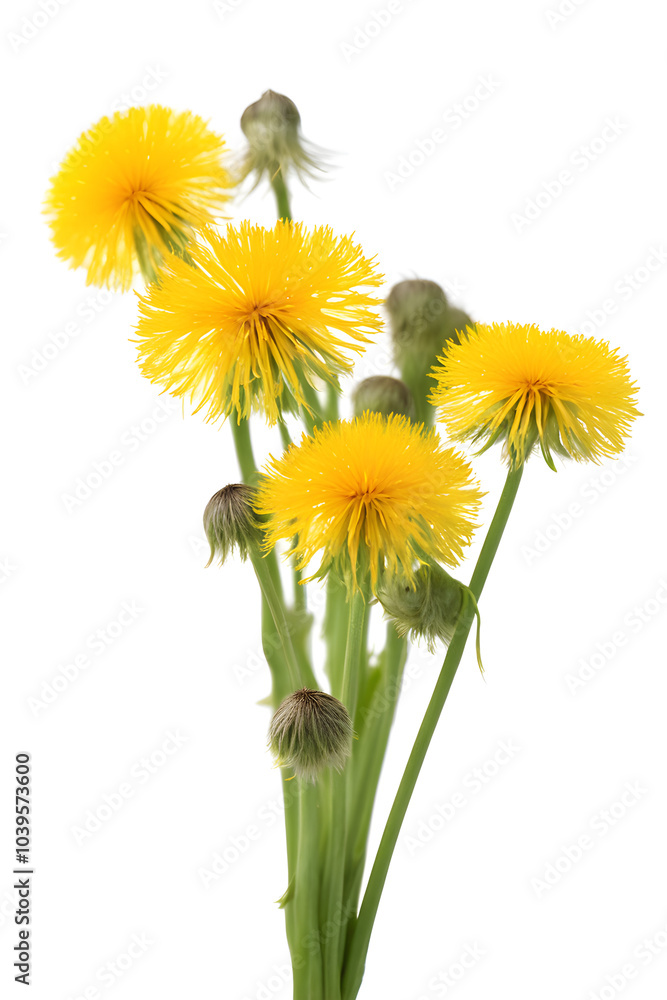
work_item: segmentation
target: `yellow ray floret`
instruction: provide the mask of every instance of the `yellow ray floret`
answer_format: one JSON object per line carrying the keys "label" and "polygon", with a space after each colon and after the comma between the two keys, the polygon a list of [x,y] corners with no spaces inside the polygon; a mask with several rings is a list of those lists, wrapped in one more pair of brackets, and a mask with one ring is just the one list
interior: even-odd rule
{"label": "yellow ray floret", "polygon": [[52,180],[45,206],[58,254],[74,267],[87,267],[87,283],[128,290],[139,267],[148,280],[153,280],[167,252],[183,252],[193,232],[217,220],[232,183],[221,162],[225,147],[223,138],[209,130],[205,121],[190,112],[177,113],[164,106],[134,107],[102,119],[79,138]]}
{"label": "yellow ray floret", "polygon": [[414,563],[430,559],[456,566],[476,527],[473,521],[482,497],[467,462],[452,449],[443,449],[437,434],[394,414],[388,418],[368,411],[352,421],[327,424],[287,450],[282,457],[271,460],[255,506],[260,513],[271,516],[267,528],[267,547],[272,547],[279,539],[296,537],[292,550],[302,568],[319,552],[323,558],[316,576],[321,576],[333,566],[349,584],[356,584],[358,573],[369,571],[374,589],[382,566],[392,573],[402,572],[410,581],[414,575]]}
{"label": "yellow ray floret", "polygon": [[430,401],[439,408],[438,416],[454,439],[484,442],[482,450],[501,439],[511,468],[520,466],[538,442],[549,465],[555,470],[551,452],[580,461],[596,461],[621,453],[632,422],[639,412],[635,407],[637,388],[631,381],[626,359],[604,342],[555,330],[544,332],[534,325],[506,324],[479,324],[460,335],[461,344],[449,344],[433,376],[438,381]]}
{"label": "yellow ray floret", "polygon": [[244,222],[237,228],[228,225],[225,236],[211,231],[188,248],[193,266],[174,256],[165,265],[158,284],[151,286],[140,302],[139,342],[140,364],[145,375],[175,396],[187,398],[211,420],[234,413],[239,422],[255,410],[262,411],[270,423],[275,423],[284,411],[307,405],[304,391],[316,376],[337,386],[339,375],[353,370],[345,351],[361,352],[369,336],[380,328],[379,300],[359,291],[356,286],[378,286],[383,278],[350,237],[336,237],[329,227],[319,227],[310,232],[302,225],[280,221],[270,230]]}

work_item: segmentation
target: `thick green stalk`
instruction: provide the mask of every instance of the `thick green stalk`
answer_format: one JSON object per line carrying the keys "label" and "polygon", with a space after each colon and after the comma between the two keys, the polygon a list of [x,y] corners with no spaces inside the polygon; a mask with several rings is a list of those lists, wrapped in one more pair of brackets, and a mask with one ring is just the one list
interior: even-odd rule
{"label": "thick green stalk", "polygon": [[[422,765],[457,670],[473,620],[473,615],[470,610],[461,620],[452,639],[440,674],[413,747],[386,824],[370,876],[345,962],[342,1000],[354,1000],[361,985],[371,933],[393,853],[408,806]],[[486,537],[471,580],[470,588],[478,601],[489,572],[515,499],[524,468],[509,473],[497,508]]]}
{"label": "thick green stalk", "polygon": [[348,812],[347,857],[344,895],[347,913],[356,913],[363,875],[369,830],[379,782],[400,691],[403,671],[407,656],[407,639],[398,635],[393,622],[387,624],[387,638],[381,662],[382,677],[369,702],[358,711],[358,744],[355,748],[351,802]]}
{"label": "thick green stalk", "polygon": [[365,641],[368,608],[367,597],[363,590],[356,590],[348,597],[349,609],[347,639],[340,692],[334,692],[348,710],[351,720],[355,718],[359,690],[361,685],[363,668],[366,654]]}
{"label": "thick green stalk", "polygon": [[257,470],[251,442],[249,421],[244,419],[239,423],[234,412],[229,420],[242,478],[246,483],[253,484]]}
{"label": "thick green stalk", "polygon": [[319,929],[320,887],[320,825],[318,787],[296,778],[299,783],[299,809],[298,854],[295,876],[294,894],[295,930],[295,945],[291,952],[294,975],[294,1000],[328,1000],[323,991],[322,959]]}
{"label": "thick green stalk", "polygon": [[271,182],[276,200],[278,218],[287,221],[291,221],[292,217],[289,196],[289,194],[281,168],[277,164],[277,168],[272,177]]}
{"label": "thick green stalk", "polygon": [[302,685],[301,673],[291,639],[291,631],[286,618],[283,604],[276,590],[272,576],[266,560],[262,556],[257,546],[253,546],[250,550],[250,556],[262,593],[263,597],[270,612],[281,647],[292,691],[298,690]]}
{"label": "thick green stalk", "polygon": [[331,571],[327,574],[326,583],[326,602],[323,632],[326,643],[326,652],[325,671],[329,679],[331,692],[336,693],[342,689],[342,678],[345,655],[347,616],[347,593],[345,585],[335,572]]}
{"label": "thick green stalk", "polygon": [[[344,910],[344,894],[347,797],[351,760],[344,772],[331,776],[331,798],[330,819],[327,831],[327,843],[322,876],[324,899],[327,908],[323,915],[322,944],[326,1000],[340,1000],[341,966],[341,945],[346,920]],[[359,688],[366,658],[366,629],[368,605],[365,593],[356,591],[348,597],[347,639],[340,688],[334,688],[333,692],[347,708],[351,718],[354,719]]]}

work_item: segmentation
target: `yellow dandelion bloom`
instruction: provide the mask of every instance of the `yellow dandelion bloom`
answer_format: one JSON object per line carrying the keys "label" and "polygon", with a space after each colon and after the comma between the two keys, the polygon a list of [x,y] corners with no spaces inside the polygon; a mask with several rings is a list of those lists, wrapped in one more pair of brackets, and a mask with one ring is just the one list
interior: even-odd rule
{"label": "yellow dandelion bloom", "polygon": [[88,269],[87,283],[127,290],[139,267],[147,280],[153,280],[167,252],[183,253],[193,232],[215,221],[233,183],[220,161],[225,147],[223,138],[208,129],[205,120],[189,112],[177,113],[163,106],[134,107],[104,118],[80,136],[52,180],[45,207],[58,255],[76,267],[82,266]]}
{"label": "yellow dandelion bloom", "polygon": [[362,351],[368,336],[380,328],[379,301],[356,289],[356,285],[378,286],[383,278],[350,237],[336,237],[329,227],[319,227],[310,232],[302,225],[280,221],[270,230],[244,222],[237,228],[229,225],[225,236],[209,231],[189,248],[194,268],[175,256],[164,265],[159,284],[151,286],[140,300],[139,342],[140,364],[145,375],[175,396],[186,398],[212,420],[235,412],[239,422],[255,410],[262,411],[270,423],[276,423],[282,411],[307,405],[303,387],[317,377],[337,385],[338,375],[351,372],[353,366],[344,351]]}
{"label": "yellow dandelion bloom", "polygon": [[433,374],[437,381],[431,400],[439,409],[438,416],[454,439],[485,443],[482,451],[501,439],[511,468],[519,467],[538,443],[549,466],[556,471],[551,452],[577,460],[598,462],[604,457],[614,457],[622,451],[633,419],[640,414],[635,406],[637,387],[631,381],[626,359],[604,342],[555,330],[544,332],[534,325],[507,323],[468,327],[459,344],[450,343]]}
{"label": "yellow dandelion bloom", "polygon": [[333,565],[351,586],[356,584],[358,572],[371,572],[371,588],[375,589],[382,566],[393,574],[400,572],[409,580],[414,579],[414,563],[433,559],[453,566],[459,562],[475,528],[473,521],[482,497],[467,462],[452,449],[443,449],[436,433],[399,416],[366,412],[354,420],[325,425],[269,463],[255,502],[257,511],[268,516],[266,545],[270,548],[281,538],[295,539],[292,550],[302,568],[319,552],[323,558],[316,576],[323,576]]}

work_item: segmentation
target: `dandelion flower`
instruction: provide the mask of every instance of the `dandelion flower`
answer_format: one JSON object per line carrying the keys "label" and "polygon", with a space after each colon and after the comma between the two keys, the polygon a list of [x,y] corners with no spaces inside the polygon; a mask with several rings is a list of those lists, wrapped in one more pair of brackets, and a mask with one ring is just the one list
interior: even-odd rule
{"label": "dandelion flower", "polygon": [[260,410],[273,425],[284,411],[307,405],[303,389],[317,377],[338,385],[338,376],[353,369],[345,351],[360,351],[380,325],[377,300],[356,289],[357,285],[378,286],[382,277],[350,237],[336,237],[328,227],[319,227],[310,232],[304,226],[280,221],[270,230],[244,222],[237,229],[229,225],[225,236],[210,231],[188,249],[195,267],[174,256],[164,265],[159,283],[150,287],[140,302],[139,343],[140,363],[145,375],[175,396],[187,398],[211,420],[236,412],[238,421],[248,418],[252,410]]}
{"label": "dandelion flower", "polygon": [[450,344],[433,376],[438,381],[431,402],[440,408],[438,416],[454,439],[485,443],[482,451],[501,439],[511,468],[519,468],[538,442],[549,466],[556,471],[551,452],[580,461],[595,461],[621,453],[633,419],[640,414],[635,406],[637,387],[631,382],[626,359],[604,342],[555,330],[543,332],[537,326],[506,323],[468,327],[459,344]]}
{"label": "dandelion flower", "polygon": [[128,290],[139,267],[147,280],[153,281],[166,253],[183,253],[193,232],[216,221],[232,182],[220,162],[225,146],[223,138],[209,130],[205,121],[190,112],[177,113],[163,106],[134,107],[104,118],[81,135],[52,181],[45,205],[58,255],[76,267],[87,267],[87,283]]}
{"label": "dandelion flower", "polygon": [[435,430],[426,431],[404,416],[367,412],[351,421],[326,424],[270,462],[257,495],[256,510],[269,515],[266,544],[269,548],[282,538],[294,538],[292,550],[302,568],[320,551],[323,559],[316,576],[323,576],[333,565],[350,586],[356,586],[358,572],[370,572],[373,591],[382,567],[392,574],[402,573],[412,582],[415,564],[431,559],[453,565],[458,564],[474,530],[473,518],[482,498],[466,461],[452,449],[443,449]]}

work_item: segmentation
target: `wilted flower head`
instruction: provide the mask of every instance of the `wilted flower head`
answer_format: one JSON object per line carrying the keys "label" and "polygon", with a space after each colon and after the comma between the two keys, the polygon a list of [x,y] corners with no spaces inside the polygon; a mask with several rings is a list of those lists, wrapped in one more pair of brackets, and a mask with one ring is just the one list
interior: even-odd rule
{"label": "wilted flower head", "polygon": [[635,406],[637,387],[631,382],[626,359],[604,342],[555,330],[545,332],[530,324],[478,324],[461,335],[460,343],[450,343],[432,377],[438,381],[431,400],[439,409],[438,416],[454,439],[483,443],[482,451],[500,439],[511,468],[518,468],[538,443],[548,464],[555,471],[552,453],[582,461],[596,461],[621,454],[632,423],[639,413]]}
{"label": "wilted flower head", "polygon": [[270,230],[245,222],[221,235],[211,231],[188,248],[194,268],[173,255],[161,271],[159,284],[152,285],[140,300],[139,341],[140,364],[145,375],[175,396],[188,398],[199,410],[205,408],[208,421],[234,413],[239,422],[257,409],[274,425],[284,411],[307,406],[304,388],[318,377],[336,386],[340,375],[354,368],[346,352],[361,352],[370,335],[380,328],[377,299],[359,290],[358,286],[378,287],[382,280],[373,261],[364,257],[361,248],[348,237],[336,237],[328,226],[309,231],[301,224],[279,222]]}
{"label": "wilted flower head", "polygon": [[377,597],[386,614],[394,623],[399,634],[404,636],[409,634],[412,641],[426,640],[429,650],[433,651],[436,641],[440,641],[446,644],[450,642],[458,623],[463,606],[465,589],[461,583],[452,577],[441,567],[433,565],[423,565],[418,568],[411,581],[403,575],[393,576],[385,574],[377,588]]}
{"label": "wilted flower head", "polygon": [[255,176],[255,186],[265,175],[270,181],[279,170],[285,176],[292,170],[301,178],[314,177],[316,172],[324,169],[323,151],[302,138],[300,131],[300,114],[295,104],[288,97],[267,89],[260,99],[246,108],[241,119],[241,128],[248,141],[248,147],[241,169],[241,180],[253,172]]}
{"label": "wilted flower head", "polygon": [[314,782],[326,767],[341,771],[350,755],[353,735],[353,726],[347,710],[339,700],[325,692],[303,688],[285,698],[274,715],[269,730],[269,746],[278,766],[293,768],[297,777],[304,780]]}
{"label": "wilted flower head", "polygon": [[260,539],[260,528],[252,505],[255,495],[254,487],[244,484],[229,484],[213,495],[206,506],[203,518],[204,527],[210,550],[208,565],[218,556],[221,566],[235,547],[243,561],[247,558],[250,546],[257,545]]}
{"label": "wilted flower head", "polygon": [[58,255],[76,267],[87,267],[87,283],[127,290],[139,269],[148,281],[154,280],[165,256],[172,252],[185,254],[193,232],[218,220],[232,183],[222,163],[226,143],[199,117],[189,112],[178,113],[166,107],[155,105],[133,108],[103,118],[79,138],[52,180],[45,207]]}
{"label": "wilted flower head", "polygon": [[350,589],[358,586],[358,573],[370,573],[373,588],[384,565],[391,574],[402,573],[412,579],[414,562],[430,558],[453,565],[461,559],[464,547],[470,542],[481,497],[469,465],[452,449],[443,449],[435,431],[427,432],[404,417],[365,412],[361,418],[325,425],[269,463],[257,498],[256,509],[270,518],[266,526],[266,547],[270,547],[280,539],[295,539],[291,550],[302,568],[319,552],[323,558],[316,576],[323,576],[333,565]]}

